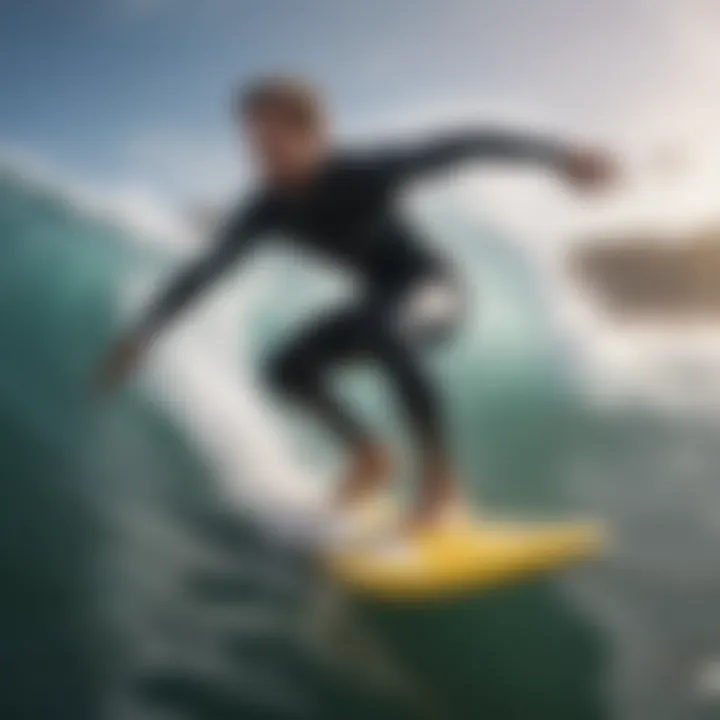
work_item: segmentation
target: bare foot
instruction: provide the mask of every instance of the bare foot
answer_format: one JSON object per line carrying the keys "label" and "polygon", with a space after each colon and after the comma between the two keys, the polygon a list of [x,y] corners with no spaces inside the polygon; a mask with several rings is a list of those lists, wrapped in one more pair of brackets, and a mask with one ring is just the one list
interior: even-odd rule
{"label": "bare foot", "polygon": [[455,473],[444,463],[432,463],[426,473],[424,482],[419,499],[409,520],[409,530],[414,531],[423,530],[457,518],[465,518],[467,514]]}
{"label": "bare foot", "polygon": [[363,499],[379,493],[385,489],[389,483],[392,464],[390,455],[382,446],[368,445],[359,449],[355,452],[347,478],[340,488],[337,495],[338,505],[345,506],[351,505]]}

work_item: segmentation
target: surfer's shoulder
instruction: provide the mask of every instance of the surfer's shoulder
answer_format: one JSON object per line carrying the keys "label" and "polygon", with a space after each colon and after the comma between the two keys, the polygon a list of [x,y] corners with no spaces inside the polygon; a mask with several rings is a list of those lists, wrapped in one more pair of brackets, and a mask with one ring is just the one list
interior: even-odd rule
{"label": "surfer's shoulder", "polygon": [[266,190],[258,189],[239,197],[226,213],[224,219],[220,225],[220,234],[227,237],[239,237],[258,234],[268,229],[272,224],[273,213],[271,199]]}
{"label": "surfer's shoulder", "polygon": [[329,161],[329,176],[336,181],[344,181],[354,185],[358,183],[362,186],[369,184],[373,186],[384,179],[384,170],[383,163],[379,162],[378,155],[372,148],[361,146],[352,147],[342,147],[337,149]]}

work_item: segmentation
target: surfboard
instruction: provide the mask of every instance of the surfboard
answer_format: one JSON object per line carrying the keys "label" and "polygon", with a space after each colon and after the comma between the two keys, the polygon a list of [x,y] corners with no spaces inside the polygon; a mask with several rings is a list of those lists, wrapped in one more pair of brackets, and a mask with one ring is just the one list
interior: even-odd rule
{"label": "surfboard", "polygon": [[601,555],[606,545],[604,531],[600,525],[590,522],[530,524],[479,521],[463,519],[412,534],[400,534],[375,542],[329,552],[327,563],[332,577],[353,593],[387,601],[436,600],[466,594],[481,594],[503,586],[525,582]]}

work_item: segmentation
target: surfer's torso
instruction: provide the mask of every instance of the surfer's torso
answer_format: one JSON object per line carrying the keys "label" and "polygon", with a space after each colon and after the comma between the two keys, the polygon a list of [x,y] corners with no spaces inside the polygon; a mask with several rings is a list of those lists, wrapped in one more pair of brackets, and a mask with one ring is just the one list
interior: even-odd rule
{"label": "surfer's torso", "polygon": [[413,281],[441,271],[443,264],[439,257],[429,251],[401,215],[397,200],[399,185],[391,168],[352,155],[338,155],[329,160],[308,185],[294,193],[273,189],[264,190],[250,205],[241,209],[228,229],[229,234],[242,243],[251,234],[281,233],[292,246],[320,257],[350,272],[370,287],[388,287]]}

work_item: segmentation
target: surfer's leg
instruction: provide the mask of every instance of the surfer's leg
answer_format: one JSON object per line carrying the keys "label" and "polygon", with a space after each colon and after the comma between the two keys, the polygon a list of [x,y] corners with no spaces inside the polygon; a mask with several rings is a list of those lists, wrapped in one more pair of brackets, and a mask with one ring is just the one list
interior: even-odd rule
{"label": "surfer's leg", "polygon": [[[418,522],[431,521],[456,499],[456,486],[446,442],[439,399],[434,384],[422,367],[421,346],[445,332],[456,318],[456,313],[438,313],[435,317],[425,312],[427,303],[420,302],[418,311],[415,292],[387,295],[379,294],[368,302],[321,319],[302,333],[268,364],[268,375],[274,385],[312,409],[352,449],[354,460],[350,474],[340,493],[341,500],[348,501],[384,485],[390,468],[388,456],[329,389],[328,382],[330,373],[344,362],[364,360],[376,363],[384,370],[395,390],[406,415],[421,454],[424,481],[416,515]],[[425,287],[416,296],[424,295]]]}
{"label": "surfer's leg", "polygon": [[334,394],[329,387],[329,377],[333,369],[344,362],[362,355],[367,345],[367,314],[362,307],[353,307],[319,319],[286,345],[267,365],[267,374],[271,384],[287,396],[311,409],[332,432],[351,450],[352,460],[347,479],[342,485],[339,494],[339,502],[351,502],[364,495],[379,491],[387,482],[391,468],[390,456],[380,444],[376,443],[366,429]]}
{"label": "surfer's leg", "polygon": [[435,382],[427,373],[423,365],[423,349],[450,339],[464,311],[465,303],[464,294],[453,277],[431,278],[406,292],[383,314],[381,356],[406,408],[420,453],[423,481],[412,522],[421,526],[437,521],[458,508],[461,494],[447,441],[441,397]]}
{"label": "surfer's leg", "polygon": [[429,524],[445,515],[447,508],[456,508],[458,496],[457,476],[454,470],[447,442],[440,396],[435,383],[423,366],[420,348],[413,344],[383,321],[377,325],[373,350],[394,388],[404,410],[418,448],[421,466],[422,485],[412,520],[413,524],[422,525]]}
{"label": "surfer's leg", "polygon": [[376,364],[387,377],[398,398],[409,425],[421,458],[423,483],[415,515],[418,522],[430,522],[456,500],[456,486],[447,446],[440,397],[434,382],[423,366],[423,349],[447,335],[457,319],[457,292],[452,288],[451,308],[429,300],[437,300],[437,282],[404,292],[378,293],[364,303],[322,319],[293,342],[271,366],[275,381],[311,407],[352,447],[355,460],[350,475],[341,492],[341,500],[352,500],[370,490],[376,490],[380,481],[389,471],[387,456],[328,389],[329,376],[339,365],[349,362],[368,361]]}

